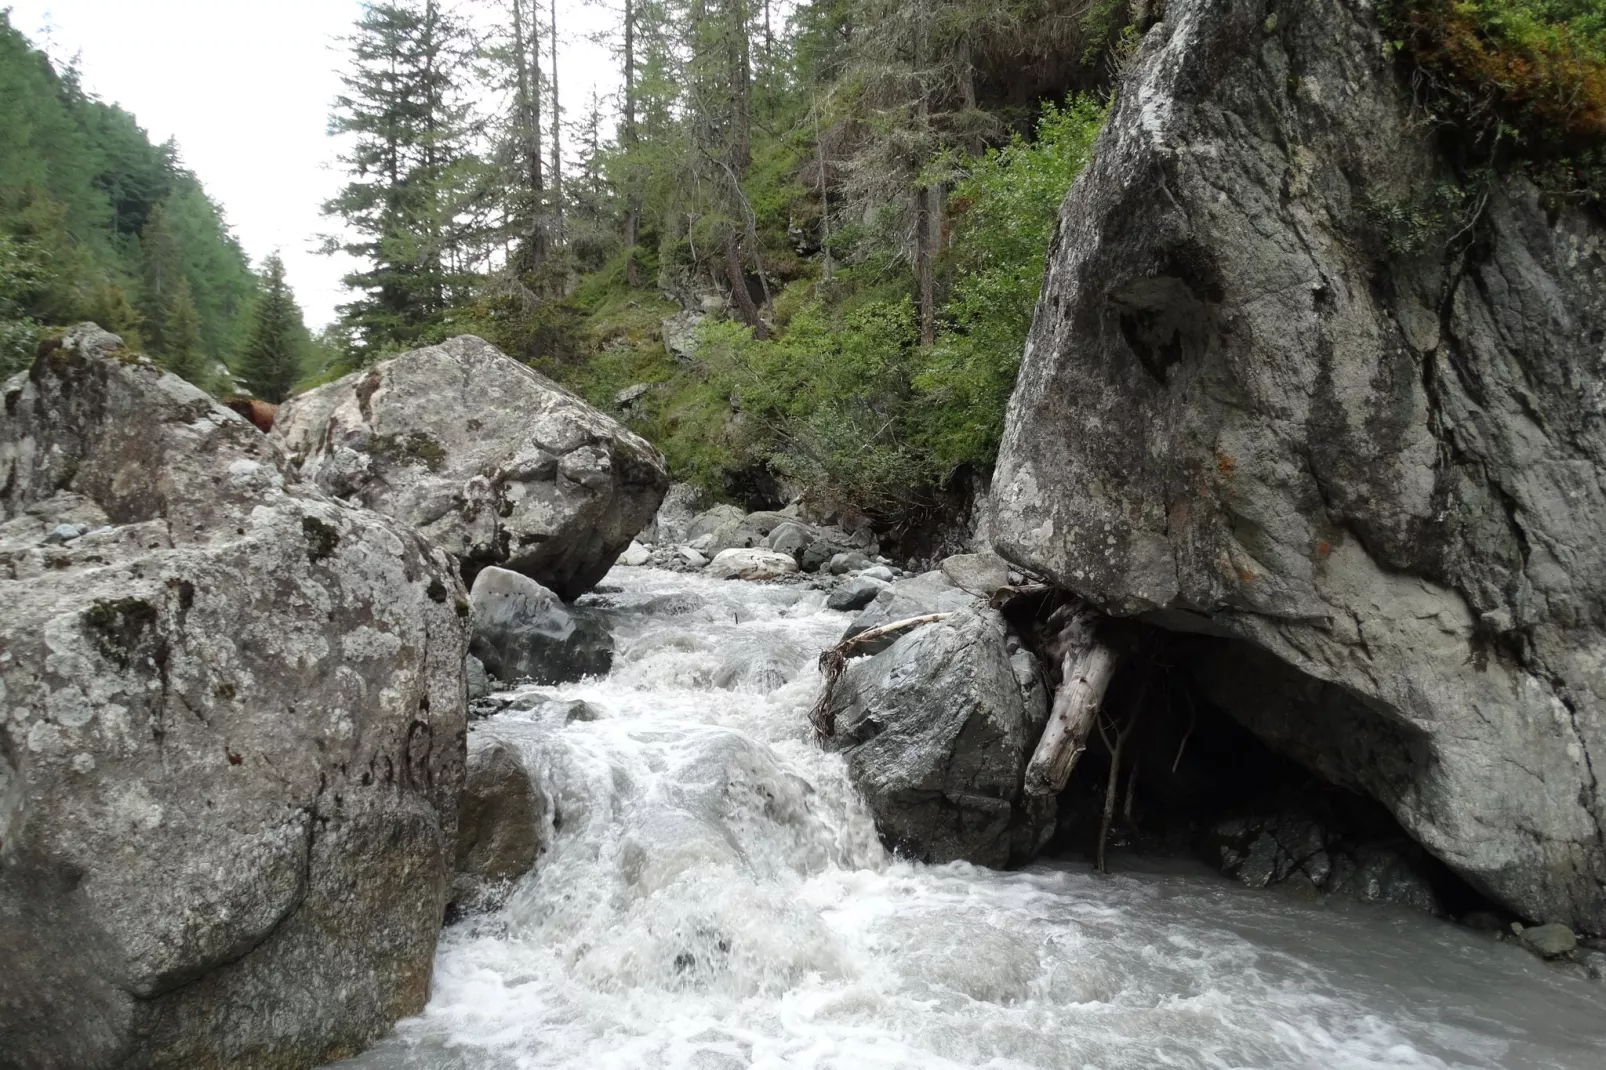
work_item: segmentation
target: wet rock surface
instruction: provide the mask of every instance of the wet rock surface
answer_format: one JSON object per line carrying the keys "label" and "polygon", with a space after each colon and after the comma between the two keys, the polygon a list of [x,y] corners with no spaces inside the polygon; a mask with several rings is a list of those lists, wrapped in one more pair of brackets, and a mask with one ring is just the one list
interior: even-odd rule
{"label": "wet rock surface", "polygon": [[1092,161],[1067,198],[1005,432],[991,500],[993,545],[1007,558],[1119,614],[1243,642],[1298,676],[1267,691],[1239,660],[1213,694],[1256,733],[1325,776],[1383,802],[1409,834],[1472,883],[1524,916],[1606,930],[1606,806],[1599,780],[1606,735],[1606,452],[1597,399],[1606,319],[1606,227],[1578,208],[1549,206],[1521,178],[1498,179],[1415,252],[1401,252],[1376,225],[1376,205],[1412,205],[1457,177],[1420,121],[1368,3],[1307,0],[1174,0],[1128,66]]}
{"label": "wet rock surface", "polygon": [[458,557],[470,582],[480,567],[494,564],[529,576],[569,601],[596,584],[640,531],[651,523],[670,484],[664,459],[650,444],[566,390],[475,337],[465,336],[396,357],[291,399],[279,411],[272,434],[299,459],[303,475],[323,489],[399,519]]}
{"label": "wet rock surface", "polygon": [[613,640],[604,618],[589,608],[565,605],[555,594],[524,575],[490,566],[478,574],[469,601],[472,630],[471,650],[491,676],[503,681],[531,680],[537,683],[554,684],[605,674],[613,664]]}
{"label": "wet rock surface", "polygon": [[1030,655],[1020,650],[1013,664],[1006,626],[1000,614],[979,606],[905,634],[879,654],[850,661],[833,697],[836,733],[829,745],[844,752],[852,781],[867,800],[884,840],[893,848],[925,861],[943,862],[961,859],[995,867],[1033,856],[1054,830],[1053,800],[1023,795],[1023,772],[1048,716],[1047,700]]}
{"label": "wet rock surface", "polygon": [[541,787],[532,779],[517,748],[483,729],[470,734],[450,902],[456,911],[481,911],[494,909],[504,902],[513,882],[533,868],[544,847],[543,811],[549,806]]}
{"label": "wet rock surface", "polygon": [[[0,445],[0,696],[0,1061],[27,1067],[315,1065],[358,1050],[425,1005],[455,839],[463,773],[465,624],[456,607],[464,595],[451,558],[390,518],[337,502],[294,477],[278,448],[250,424],[183,381],[124,351],[116,337],[88,326],[73,329],[27,372],[5,383]],[[90,530],[64,543],[48,537],[61,524],[85,522]]]}

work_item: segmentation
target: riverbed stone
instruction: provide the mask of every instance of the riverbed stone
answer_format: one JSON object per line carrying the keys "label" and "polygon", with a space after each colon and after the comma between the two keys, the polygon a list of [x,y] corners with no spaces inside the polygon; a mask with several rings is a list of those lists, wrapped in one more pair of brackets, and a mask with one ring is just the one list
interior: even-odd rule
{"label": "riverbed stone", "polygon": [[990,598],[998,589],[1009,585],[1009,567],[1003,559],[992,553],[952,555],[941,562],[940,570],[953,585],[979,597]]}
{"label": "riverbed stone", "polygon": [[777,578],[799,571],[796,561],[788,555],[765,549],[731,548],[718,553],[707,567],[708,574],[721,579],[764,580]]}
{"label": "riverbed stone", "polygon": [[633,541],[621,555],[616,563],[629,567],[638,567],[646,565],[650,561],[651,555],[647,548],[638,542]]}
{"label": "riverbed stone", "polygon": [[596,584],[639,532],[650,524],[669,485],[666,462],[648,442],[563,388],[477,337],[464,336],[389,359],[288,400],[279,410],[272,435],[299,460],[303,475],[325,490],[401,520],[457,556],[469,583],[483,566],[494,565],[523,573],[570,601]]}
{"label": "riverbed stone", "polygon": [[556,595],[525,575],[492,566],[480,571],[469,598],[472,627],[471,650],[490,674],[503,681],[527,679],[546,684],[576,681],[589,676],[605,675],[612,667],[613,639],[604,619],[592,609],[565,605]]}
{"label": "riverbed stone", "polygon": [[[843,639],[851,638],[863,632],[882,625],[919,616],[956,612],[974,607],[980,602],[975,596],[954,586],[941,571],[932,571],[913,577],[891,581],[855,618],[844,633]],[[890,635],[860,645],[857,649],[862,653],[876,653],[889,647],[898,640],[896,635]],[[862,578],[880,580],[881,575],[891,579],[891,570],[880,571],[873,569],[861,574]]]}
{"label": "riverbed stone", "polygon": [[1566,925],[1554,923],[1525,927],[1517,935],[1522,944],[1544,958],[1557,958],[1574,950],[1579,945],[1576,936]]}
{"label": "riverbed stone", "polygon": [[689,528],[702,509],[706,497],[700,488],[687,483],[674,483],[670,487],[659,508],[651,529],[654,541],[662,545],[678,545],[690,540]]}
{"label": "riverbed stone", "polygon": [[962,859],[993,867],[1029,857],[1043,846],[1054,827],[1054,800],[1023,794],[1024,768],[1047,720],[1047,694],[1031,680],[1024,686],[1011,659],[1006,627],[999,613],[978,605],[904,635],[878,655],[851,660],[833,695],[836,732],[827,745],[845,754],[851,778],[870,806],[882,836],[891,848],[931,863]]}
{"label": "riverbed stone", "polygon": [[888,585],[882,582],[862,577],[855,577],[844,582],[834,589],[827,599],[827,608],[839,612],[850,612],[860,610],[869,605]]}
{"label": "riverbed stone", "polygon": [[[193,386],[128,352],[117,337],[85,324],[52,343],[31,370],[5,382],[0,434],[0,864],[0,1064],[31,1067],[314,1066],[354,1053],[425,1005],[455,841],[463,765],[466,624],[456,608],[464,596],[453,559],[392,518],[336,501],[300,480],[272,440]],[[58,515],[101,515],[97,529],[63,546],[44,539]]]}
{"label": "riverbed stone", "polygon": [[[1412,838],[1513,912],[1606,931],[1606,614],[1606,448],[1596,384],[1606,372],[1606,225],[1597,213],[1544,196],[1517,172],[1467,187],[1391,51],[1373,4],[1320,0],[1169,0],[1123,72],[1091,161],[1066,197],[1005,428],[991,494],[993,549],[1113,613],[1238,642],[1214,700],[1279,751],[1386,806]],[[1402,248],[1387,214],[1425,212],[1442,190],[1462,188],[1469,206],[1425,222]],[[1249,671],[1259,652],[1306,681],[1269,693]]]}
{"label": "riverbed stone", "polygon": [[773,529],[766,539],[767,546],[776,552],[786,554],[801,564],[801,559],[804,552],[819,536],[808,526],[800,523],[793,522],[782,524]]}
{"label": "riverbed stone", "polygon": [[548,806],[543,792],[531,776],[517,747],[496,737],[484,727],[468,736],[465,787],[461,798],[459,830],[451,889],[451,903],[458,911],[483,911],[497,908],[504,902],[513,882],[533,868],[544,847],[543,810]]}

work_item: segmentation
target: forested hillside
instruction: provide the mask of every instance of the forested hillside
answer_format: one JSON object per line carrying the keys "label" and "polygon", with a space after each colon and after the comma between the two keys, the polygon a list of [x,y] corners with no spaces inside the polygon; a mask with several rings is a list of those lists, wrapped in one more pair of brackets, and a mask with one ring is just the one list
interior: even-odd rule
{"label": "forested hillside", "polygon": [[[804,486],[822,503],[898,518],[915,515],[954,474],[991,466],[1060,201],[1086,158],[1102,117],[1102,94],[1163,6],[1156,2],[1037,0],[1006,6],[958,0],[817,0],[783,8],[744,0],[623,0],[612,35],[622,86],[617,99],[560,107],[557,9],[522,0],[459,10],[432,0],[369,4],[351,42],[355,70],[333,124],[354,137],[350,187],[328,207],[358,234],[346,247],[369,263],[344,314],[349,367],[421,342],[472,330],[620,413],[667,451],[678,477],[750,502]],[[1603,90],[1602,0],[1389,0],[1379,11],[1405,76],[1419,85],[1423,119],[1459,137],[1465,179],[1406,203],[1372,205],[1378,223],[1398,245],[1420,244],[1477,205],[1480,175],[1522,166],[1558,197],[1598,197]]]}
{"label": "forested hillside", "polygon": [[743,0],[626,0],[612,36],[622,84],[617,99],[568,103],[554,77],[555,10],[523,0],[466,10],[424,0],[369,5],[351,41],[354,69],[333,126],[351,136],[350,185],[329,207],[355,234],[345,247],[370,265],[349,279],[357,295],[344,311],[351,366],[421,342],[472,330],[624,416],[668,453],[677,474],[720,494],[762,500],[785,485],[810,488],[823,503],[902,514],[959,469],[991,462],[1058,208],[1103,118],[1100,94],[1129,39],[1125,4],[1038,0],[1012,8],[928,0],[763,6]]}
{"label": "forested hillside", "polygon": [[236,359],[247,331],[258,282],[217,206],[181,161],[176,144],[154,145],[129,112],[86,94],[74,69],[58,70],[11,25],[7,14],[0,10],[0,374],[8,374],[31,358],[39,329],[91,319],[122,335],[131,347],[148,350],[176,372],[213,389],[231,389],[215,366]]}

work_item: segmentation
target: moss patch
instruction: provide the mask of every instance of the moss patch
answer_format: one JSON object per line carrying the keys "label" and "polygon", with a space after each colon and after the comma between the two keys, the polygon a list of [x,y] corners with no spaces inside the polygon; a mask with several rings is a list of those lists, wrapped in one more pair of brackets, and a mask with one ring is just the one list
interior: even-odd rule
{"label": "moss patch", "polygon": [[317,563],[329,557],[335,552],[340,540],[339,532],[336,528],[313,516],[304,516],[302,522],[303,533],[307,543],[309,560],[313,563]]}

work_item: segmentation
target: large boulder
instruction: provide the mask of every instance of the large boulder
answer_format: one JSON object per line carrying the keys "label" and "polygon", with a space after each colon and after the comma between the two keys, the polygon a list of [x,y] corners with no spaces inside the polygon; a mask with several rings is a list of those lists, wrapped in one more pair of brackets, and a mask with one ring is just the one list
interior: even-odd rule
{"label": "large boulder", "polygon": [[978,606],[907,633],[877,656],[850,661],[831,696],[836,728],[830,746],[845,753],[851,778],[869,804],[884,840],[896,850],[929,862],[964,860],[993,867],[1028,858],[1043,846],[1054,827],[1054,799],[1023,793],[1024,769],[1047,721],[1048,704],[1035,659],[1022,649],[1012,656],[1004,621],[997,612]]}
{"label": "large boulder", "polygon": [[392,358],[291,399],[279,409],[273,435],[300,460],[302,474],[327,491],[400,519],[459,557],[468,582],[487,564],[523,572],[569,601],[593,587],[653,517],[669,485],[665,460],[649,443],[551,381],[475,337],[465,336]]}
{"label": "large boulder", "polygon": [[564,605],[556,595],[525,575],[492,566],[482,570],[477,576],[469,599],[472,628],[471,650],[491,675],[502,681],[529,679],[544,685],[576,681],[588,676],[605,675],[612,667],[614,641],[605,621],[590,609]]}
{"label": "large boulder", "polygon": [[[463,591],[452,558],[391,518],[332,500],[294,477],[277,446],[248,423],[185,382],[122,350],[118,339],[88,325],[75,329],[3,388],[0,445],[0,847],[0,1064],[43,1068],[312,1066],[355,1052],[425,1005],[455,842],[465,734]],[[48,536],[66,522],[85,532],[66,542]]]}
{"label": "large boulder", "polygon": [[[1381,800],[1413,837],[1475,885],[1526,916],[1606,930],[1606,585],[1606,449],[1599,384],[1606,372],[1606,227],[1584,210],[1548,200],[1519,177],[1485,177],[1454,210],[1415,211],[1458,184],[1364,0],[1170,0],[1125,74],[1090,165],[1067,197],[1008,419],[993,490],[993,544],[1006,557],[1117,612],[1231,640],[1300,678],[1268,696],[1242,664],[1224,665],[1216,695],[1257,733],[1329,777]],[[1385,229],[1401,212],[1418,226],[1407,241]]]}

